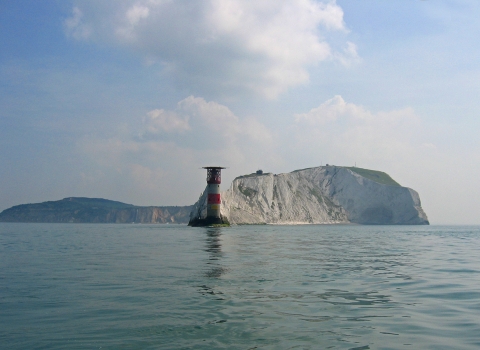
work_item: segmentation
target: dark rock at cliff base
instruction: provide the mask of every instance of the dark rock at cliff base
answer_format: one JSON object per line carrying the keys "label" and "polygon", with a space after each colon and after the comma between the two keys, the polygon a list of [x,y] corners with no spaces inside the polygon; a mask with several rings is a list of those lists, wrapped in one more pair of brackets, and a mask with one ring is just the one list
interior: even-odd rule
{"label": "dark rock at cliff base", "polygon": [[171,223],[186,224],[189,220],[189,216],[192,206],[150,206],[144,207],[98,198],[69,197],[58,201],[51,201],[40,203],[18,205],[5,210],[0,213],[0,222],[26,222],[49,223],[141,223],[145,224],[150,223]]}

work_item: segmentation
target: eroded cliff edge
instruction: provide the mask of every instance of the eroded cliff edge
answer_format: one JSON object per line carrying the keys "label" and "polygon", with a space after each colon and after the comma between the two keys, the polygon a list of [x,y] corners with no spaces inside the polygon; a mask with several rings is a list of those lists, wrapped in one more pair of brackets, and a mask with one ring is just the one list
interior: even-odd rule
{"label": "eroded cliff edge", "polygon": [[[232,224],[338,224],[345,223],[368,224],[396,224],[419,225],[429,224],[428,219],[422,208],[418,193],[412,189],[400,186],[385,173],[366,169],[335,166],[322,166],[290,172],[285,174],[254,174],[237,177],[228,190],[222,193],[221,214]],[[206,192],[204,192],[192,209],[189,219],[206,217]]]}

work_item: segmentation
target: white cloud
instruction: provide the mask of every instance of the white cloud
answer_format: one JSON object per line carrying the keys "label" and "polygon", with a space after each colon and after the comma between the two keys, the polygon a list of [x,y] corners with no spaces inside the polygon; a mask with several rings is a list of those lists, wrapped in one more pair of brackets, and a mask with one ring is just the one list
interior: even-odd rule
{"label": "white cloud", "polygon": [[126,14],[126,16],[131,26],[132,25],[136,25],[141,19],[146,18],[148,17],[149,13],[149,8],[144,6],[135,5],[129,9]]}
{"label": "white cloud", "polygon": [[134,40],[135,38],[134,34],[135,28],[141,20],[148,18],[150,11],[148,7],[135,4],[126,11],[124,20],[125,24],[117,28],[116,31],[117,35],[127,40]]}
{"label": "white cloud", "polygon": [[282,2],[274,1],[254,2],[224,1],[214,1],[213,10],[208,16],[208,22],[213,26],[212,30],[218,42],[225,43],[225,39],[230,40],[244,50],[250,60],[255,58],[265,61],[258,67],[245,61],[240,63],[247,64],[247,69],[253,69],[255,74],[261,79],[255,79],[255,85],[249,86],[260,93],[272,98],[284,91],[288,87],[307,82],[308,78],[307,66],[331,58],[331,49],[328,43],[320,38],[317,28],[321,25],[329,30],[344,30],[343,13],[341,9],[333,3],[324,4],[307,1],[288,1]]}
{"label": "white cloud", "polygon": [[144,119],[144,122],[147,132],[153,134],[157,134],[162,131],[169,132],[173,132],[177,131],[182,132],[190,129],[188,119],[184,119],[178,116],[176,113],[168,112],[162,109],[156,109],[147,113],[147,115]]}
{"label": "white cloud", "polygon": [[359,55],[357,51],[357,45],[352,42],[348,41],[342,52],[336,52],[335,55],[336,60],[346,67],[350,67],[356,64],[358,64],[361,60]]}
{"label": "white cloud", "polygon": [[72,11],[72,16],[64,21],[64,25],[67,36],[70,36],[78,40],[86,40],[90,38],[93,33],[92,26],[83,22],[83,13],[78,7],[74,7]]}
{"label": "white cloud", "polygon": [[295,132],[299,148],[305,150],[310,145],[315,147],[311,153],[320,153],[325,156],[329,156],[331,162],[335,162],[334,158],[352,164],[355,160],[381,164],[411,156],[420,147],[425,143],[420,134],[421,121],[411,108],[391,111],[374,113],[361,106],[346,102],[342,97],[338,95],[306,113],[295,115]]}
{"label": "white cloud", "polygon": [[371,113],[363,108],[362,106],[358,106],[351,103],[346,103],[340,95],[337,95],[323,103],[318,107],[311,109],[308,113],[298,114],[295,115],[295,121],[298,123],[307,123],[310,125],[316,125],[323,124],[327,122],[335,121],[339,118],[344,117],[344,118],[363,119],[371,119],[372,117]]}
{"label": "white cloud", "polygon": [[[89,15],[88,25],[95,30],[98,39],[124,45],[142,53],[148,62],[158,61],[167,75],[177,83],[201,92],[212,91],[219,93],[249,91],[270,98],[275,98],[290,87],[309,82],[308,68],[323,61],[336,60],[346,65],[358,58],[355,44],[346,41],[344,52],[334,52],[329,41],[329,33],[335,31],[347,34],[341,7],[334,0],[323,2],[311,0],[266,0],[258,2],[235,0],[182,1],[124,0],[109,6],[102,2],[92,5],[84,12]],[[78,31],[87,25],[80,10],[75,7],[73,16],[65,22],[69,33]]]}
{"label": "white cloud", "polygon": [[193,96],[189,96],[189,97],[179,102],[177,109],[180,113],[191,117],[196,126],[196,129],[206,128],[214,132],[217,136],[228,137],[232,137],[237,134],[242,132],[239,123],[239,119],[231,112],[229,108],[225,106],[212,101],[208,102],[201,98],[196,98]]}

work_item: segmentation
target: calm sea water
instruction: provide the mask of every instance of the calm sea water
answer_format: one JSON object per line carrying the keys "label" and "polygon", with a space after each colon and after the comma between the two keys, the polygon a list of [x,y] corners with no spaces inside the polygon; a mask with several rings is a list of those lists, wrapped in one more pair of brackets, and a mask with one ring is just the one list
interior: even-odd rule
{"label": "calm sea water", "polygon": [[0,349],[366,349],[480,349],[480,227],[414,226],[241,226],[219,229],[164,225],[12,224],[1,223],[0,228]]}

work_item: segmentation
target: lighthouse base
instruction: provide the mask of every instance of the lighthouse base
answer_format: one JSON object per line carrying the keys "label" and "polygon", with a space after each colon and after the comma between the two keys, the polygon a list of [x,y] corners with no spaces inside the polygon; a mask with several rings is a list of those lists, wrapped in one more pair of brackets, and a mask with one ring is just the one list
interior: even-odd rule
{"label": "lighthouse base", "polygon": [[215,226],[225,226],[227,227],[231,225],[227,219],[223,217],[219,218],[215,217],[207,217],[205,218],[194,218],[189,221],[188,226],[196,227]]}

